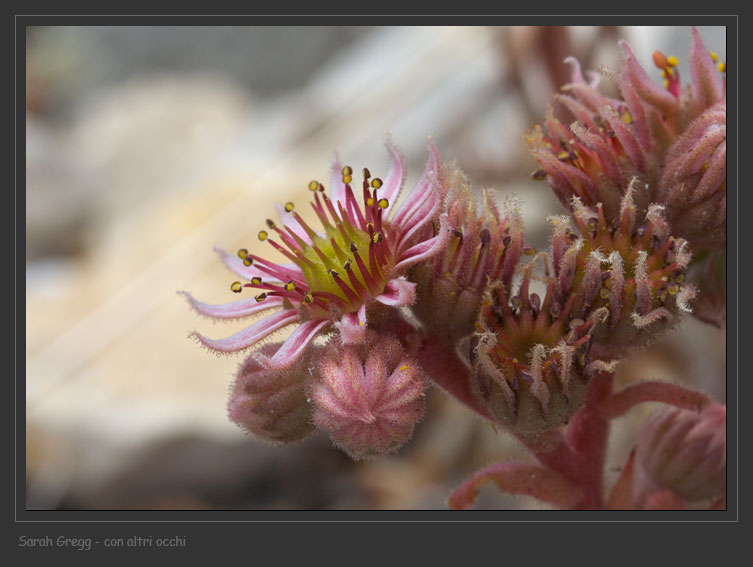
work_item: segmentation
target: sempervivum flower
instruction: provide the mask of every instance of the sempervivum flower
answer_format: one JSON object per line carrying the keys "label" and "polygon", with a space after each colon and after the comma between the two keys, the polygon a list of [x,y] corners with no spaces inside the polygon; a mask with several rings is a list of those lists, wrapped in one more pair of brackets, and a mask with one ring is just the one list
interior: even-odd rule
{"label": "sempervivum flower", "polygon": [[719,496],[724,491],[726,484],[726,405],[711,404],[700,412],[674,408],[663,408],[652,414],[643,429],[636,447],[633,483],[633,493],[636,506],[641,508],[653,493],[668,491],[691,503]]}
{"label": "sempervivum flower", "polygon": [[544,300],[529,290],[533,261],[524,268],[522,283],[518,293],[512,297],[501,283],[490,284],[480,311],[477,334],[473,336],[471,357],[473,364],[471,386],[472,393],[489,412],[496,422],[519,434],[535,434],[565,425],[584,402],[590,378],[595,371],[610,368],[605,362],[591,359],[592,337],[595,327],[602,323],[606,310],[595,311],[587,321],[574,317],[572,311],[572,300],[561,307],[555,298],[555,281],[548,281]]}
{"label": "sempervivum flower", "polygon": [[688,240],[694,248],[724,246],[726,217],[726,85],[714,64],[716,55],[706,51],[696,29],[689,58],[691,81],[689,87],[681,88],[676,58],[654,52],[654,63],[662,70],[665,80],[664,88],[657,86],[639,63],[628,44],[621,42],[626,57],[622,71],[614,77],[622,93],[622,99],[614,99],[597,92],[598,76],[593,75],[587,83],[575,58],[566,59],[573,67],[573,80],[556,99],[570,114],[573,120],[569,127],[555,118],[553,108],[549,108],[544,129],[537,126],[527,136],[530,149],[542,168],[534,177],[541,178],[548,176],[550,185],[563,204],[568,208],[575,195],[589,207],[602,202],[606,218],[611,221],[619,214],[620,202],[632,178],[638,177],[646,190],[634,195],[636,205],[644,211],[650,203],[664,203],[666,216],[675,234]]}
{"label": "sempervivum flower", "polygon": [[586,318],[592,311],[604,309],[608,312],[607,324],[598,330],[594,338],[613,355],[626,347],[647,344],[675,325],[681,312],[690,312],[689,302],[696,294],[696,287],[686,282],[686,272],[691,256],[686,240],[671,236],[660,205],[649,205],[647,213],[639,215],[633,200],[635,180],[630,185],[622,201],[618,218],[608,223],[601,202],[594,208],[585,207],[577,196],[573,200],[575,231],[566,216],[550,218],[555,227],[552,242],[552,259],[555,276],[555,304],[570,311],[578,318]]}
{"label": "sempervivum flower", "polygon": [[356,459],[395,451],[410,439],[415,426],[423,414],[426,381],[423,372],[417,362],[406,354],[400,342],[393,338],[373,333],[364,343],[345,345],[336,335],[322,350],[316,362],[309,393],[313,406],[313,421],[318,428],[328,432],[334,444]]}
{"label": "sempervivum flower", "polygon": [[411,308],[416,317],[433,333],[455,340],[471,334],[474,330],[482,297],[490,281],[499,281],[509,290],[522,251],[534,252],[529,246],[524,248],[522,220],[516,206],[507,206],[505,219],[501,217],[488,192],[483,191],[481,207],[477,210],[466,176],[455,167],[444,167],[442,173],[442,186],[447,192],[444,207],[449,216],[449,225],[452,235],[449,246],[430,260],[416,265],[411,271],[411,279],[417,283],[417,300]]}
{"label": "sempervivum flower", "polygon": [[[311,422],[311,411],[305,394],[304,383],[308,375],[309,352],[291,368],[284,371],[271,370],[263,367],[252,357],[248,357],[240,367],[232,387],[228,407],[228,414],[231,420],[243,429],[266,441],[277,444],[288,444],[303,440],[316,430]],[[268,344],[259,349],[263,354],[271,355],[280,345]]]}
{"label": "sempervivum flower", "polygon": [[197,301],[189,294],[184,294],[199,313],[220,319],[247,317],[274,308],[272,313],[236,334],[217,340],[193,333],[202,344],[215,351],[232,352],[250,347],[277,330],[294,324],[298,326],[274,355],[259,354],[258,359],[264,366],[278,369],[288,367],[296,361],[316,334],[337,326],[345,343],[363,340],[369,316],[378,314],[379,306],[396,308],[412,304],[415,297],[415,285],[402,276],[409,266],[430,256],[442,248],[450,236],[445,215],[440,215],[438,234],[421,239],[417,236],[425,225],[435,219],[439,211],[441,193],[436,187],[440,161],[436,148],[429,142],[429,159],[423,175],[414,189],[400,204],[396,205],[404,179],[403,157],[389,139],[386,143],[392,162],[385,179],[372,178],[368,169],[364,169],[360,202],[352,186],[353,170],[334,161],[332,187],[328,198],[321,183],[312,180],[308,187],[314,194],[312,206],[323,228],[317,232],[307,224],[290,203],[278,208],[281,226],[269,219],[267,229],[259,231],[258,238],[267,242],[291,261],[286,264],[278,264],[241,249],[235,256],[218,249],[226,265],[249,283],[233,282],[231,290],[240,293],[246,286],[260,290],[256,296],[222,305],[211,305]]}

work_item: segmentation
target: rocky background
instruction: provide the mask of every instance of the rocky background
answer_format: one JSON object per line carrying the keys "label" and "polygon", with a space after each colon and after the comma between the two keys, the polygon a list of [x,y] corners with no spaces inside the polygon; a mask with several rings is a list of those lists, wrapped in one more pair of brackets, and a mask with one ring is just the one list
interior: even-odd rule
{"label": "rocky background", "polygon": [[[523,132],[542,119],[549,96],[569,75],[561,59],[574,53],[589,67],[619,65],[615,38],[627,38],[646,67],[655,48],[679,56],[682,72],[691,32],[683,28],[244,27],[40,27],[27,30],[26,171],[26,421],[27,509],[442,509],[451,489],[476,469],[494,461],[525,457],[511,438],[481,422],[439,391],[430,391],[426,416],[411,442],[394,456],[354,463],[320,435],[292,449],[268,446],[246,435],[226,419],[227,390],[242,356],[217,358],[186,338],[190,329],[225,337],[243,324],[213,323],[193,313],[175,290],[188,289],[209,303],[231,300],[231,276],[212,251],[212,246],[259,248],[255,235],[278,201],[306,202],[309,179],[329,179],[328,164],[334,149],[356,170],[367,165],[375,176],[389,165],[381,140],[388,131],[406,154],[410,186],[418,180],[426,158],[425,137],[432,133],[444,159],[457,159],[476,185],[521,197],[528,241],[545,250],[548,236],[544,217],[561,210],[545,184],[529,178],[536,167],[523,140]],[[724,400],[725,334],[689,319],[669,338],[627,360],[619,372],[622,383],[648,377],[681,381]],[[636,427],[653,407],[646,403],[615,423],[608,475],[610,483],[635,439]],[[505,496],[489,486],[482,488],[476,508],[539,508],[532,499]],[[705,42],[725,58],[725,29],[700,27]]]}

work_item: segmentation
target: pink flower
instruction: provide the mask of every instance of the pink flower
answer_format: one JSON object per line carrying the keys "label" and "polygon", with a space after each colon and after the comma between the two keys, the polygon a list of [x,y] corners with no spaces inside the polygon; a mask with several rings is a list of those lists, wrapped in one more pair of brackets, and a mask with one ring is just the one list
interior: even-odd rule
{"label": "pink flower", "polygon": [[423,415],[426,381],[422,370],[416,361],[406,354],[399,341],[388,336],[373,334],[366,343],[343,345],[336,337],[324,348],[315,364],[314,378],[309,389],[313,407],[313,422],[318,428],[328,432],[334,444],[356,459],[394,451],[409,440],[416,424]]}
{"label": "pink flower", "polygon": [[392,163],[384,180],[372,177],[368,169],[364,169],[360,203],[352,186],[353,170],[334,159],[332,185],[328,198],[321,183],[312,180],[308,187],[314,194],[312,206],[322,226],[322,231],[315,231],[295,211],[292,203],[277,207],[281,226],[267,219],[268,229],[259,231],[258,236],[288,258],[291,262],[279,264],[241,250],[235,256],[218,249],[227,267],[251,283],[234,282],[230,288],[239,294],[246,286],[262,291],[253,297],[221,305],[202,303],[188,293],[183,293],[198,312],[216,319],[241,318],[272,310],[269,314],[238,333],[222,339],[211,339],[197,333],[192,334],[206,347],[219,352],[234,352],[251,347],[277,330],[292,325],[298,326],[273,356],[257,353],[257,360],[265,367],[279,370],[290,367],[301,355],[315,336],[334,327],[338,328],[345,344],[364,340],[369,316],[380,308],[397,308],[409,305],[415,300],[415,285],[402,276],[408,267],[429,257],[444,247],[450,236],[446,215],[440,215],[438,232],[432,235],[420,230],[436,218],[439,212],[441,192],[437,189],[440,158],[433,144],[429,143],[429,159],[419,183],[400,204],[398,198],[405,178],[403,157],[388,138],[386,144]]}

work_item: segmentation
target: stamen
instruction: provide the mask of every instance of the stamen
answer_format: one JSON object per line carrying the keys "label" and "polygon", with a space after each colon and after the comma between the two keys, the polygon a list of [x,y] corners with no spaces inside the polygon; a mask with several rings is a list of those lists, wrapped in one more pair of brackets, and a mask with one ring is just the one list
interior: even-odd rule
{"label": "stamen", "polygon": [[386,209],[389,205],[389,203],[387,199],[386,198],[382,198],[377,202],[377,206],[382,209]]}
{"label": "stamen", "polygon": [[267,298],[267,294],[263,292],[255,296],[255,300],[258,302],[260,302]]}
{"label": "stamen", "polygon": [[381,188],[383,184],[382,180],[379,178],[374,178],[371,182],[371,187],[375,189],[376,190]]}
{"label": "stamen", "polygon": [[306,291],[303,297],[302,304],[309,303],[313,303],[314,299],[313,295],[310,291]]}
{"label": "stamen", "polygon": [[547,174],[547,173],[544,169],[540,169],[531,173],[531,177],[535,180],[542,180],[546,178]]}
{"label": "stamen", "polygon": [[243,262],[244,266],[250,267],[252,265],[253,261],[250,257],[247,257],[243,259]]}
{"label": "stamen", "polygon": [[261,241],[265,241],[268,237],[268,232],[264,230],[260,230],[258,233],[258,239]]}
{"label": "stamen", "polygon": [[238,250],[237,254],[239,258],[244,259],[246,258],[248,254],[248,250],[244,248],[242,248]]}
{"label": "stamen", "polygon": [[709,54],[713,62],[717,62],[718,60],[718,56],[715,52],[711,51],[710,50]]}
{"label": "stamen", "polygon": [[346,184],[350,183],[352,180],[352,175],[353,171],[351,167],[349,166],[345,166],[342,170],[342,182]]}
{"label": "stamen", "polygon": [[261,284],[262,282],[262,278],[260,277],[254,277],[250,280],[252,284],[257,286]]}
{"label": "stamen", "polygon": [[367,179],[371,178],[371,174],[368,168],[363,168],[362,172],[363,174],[364,180],[369,180]]}
{"label": "stamen", "polygon": [[295,290],[296,286],[295,282],[291,280],[284,286],[285,290],[291,292]]}
{"label": "stamen", "polygon": [[319,182],[315,180],[312,180],[308,185],[309,190],[313,192],[317,191],[319,187]]}
{"label": "stamen", "polygon": [[284,207],[285,211],[290,213],[291,212],[294,210],[295,206],[293,202],[287,202]]}
{"label": "stamen", "polygon": [[717,67],[719,71],[723,73],[726,72],[726,62],[720,62]]}
{"label": "stamen", "polygon": [[241,292],[243,287],[241,283],[242,282],[236,281],[231,284],[231,291],[236,292],[234,293],[239,293]]}
{"label": "stamen", "polygon": [[270,229],[275,229],[276,227],[275,222],[270,219],[266,219],[266,221],[265,221],[267,225]]}

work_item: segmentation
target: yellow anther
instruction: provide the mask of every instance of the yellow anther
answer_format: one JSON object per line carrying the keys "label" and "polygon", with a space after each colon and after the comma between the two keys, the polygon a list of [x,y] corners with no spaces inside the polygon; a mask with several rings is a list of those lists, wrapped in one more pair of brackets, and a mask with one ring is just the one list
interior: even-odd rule
{"label": "yellow anther", "polygon": [[513,358],[512,360],[513,364],[518,364],[519,362],[517,358]]}
{"label": "yellow anther", "polygon": [[523,253],[528,256],[531,256],[537,253],[537,249],[531,246],[524,246],[523,249]]}
{"label": "yellow anther", "polygon": [[592,232],[596,231],[597,227],[597,222],[592,219],[587,222],[587,229]]}
{"label": "yellow anther", "polygon": [[332,269],[331,270],[330,268],[329,273],[333,278],[339,277],[339,273]]}
{"label": "yellow anther", "polygon": [[383,239],[383,237],[381,233],[379,232],[375,232],[372,238],[372,239],[374,243],[378,243],[382,241]]}
{"label": "yellow anther", "polygon": [[346,184],[350,183],[352,180],[352,176],[348,175],[343,175],[342,178],[342,182]]}
{"label": "yellow anther", "polygon": [[672,68],[667,68],[666,71],[666,77],[664,78],[669,78],[674,76],[675,72]]}
{"label": "yellow anther", "polygon": [[284,285],[285,290],[290,292],[294,290],[296,286],[294,282],[292,280],[287,283]]}
{"label": "yellow anther", "polygon": [[291,212],[294,210],[295,206],[293,202],[287,202],[284,208],[286,212]]}
{"label": "yellow anther", "polygon": [[242,259],[246,258],[248,254],[248,250],[244,248],[240,248],[237,253],[238,257]]}
{"label": "yellow anther", "polygon": [[662,70],[661,73],[662,78],[666,79],[668,76],[667,72],[666,70]]}
{"label": "yellow anther", "polygon": [[373,197],[369,197],[366,201],[366,205],[370,207],[374,205],[375,200]]}
{"label": "yellow anther", "polygon": [[610,290],[608,288],[604,287],[603,286],[600,290],[599,294],[601,298],[606,299],[608,298],[610,294]]}
{"label": "yellow anther", "polygon": [[318,190],[319,186],[319,182],[315,180],[312,180],[308,185],[309,190],[313,192]]}
{"label": "yellow anther", "polygon": [[235,292],[236,293],[240,293],[242,290],[242,286],[241,282],[237,281],[236,281],[231,284],[231,291]]}
{"label": "yellow anther", "polygon": [[663,84],[664,88],[668,88],[669,84],[669,81],[665,79],[663,82]]}
{"label": "yellow anther", "polygon": [[400,367],[399,370],[403,371],[408,369],[408,366],[406,365],[404,365]]}
{"label": "yellow anther", "polygon": [[667,295],[667,291],[665,290],[663,290],[659,296],[659,300],[662,302],[666,301]]}
{"label": "yellow anther", "polygon": [[262,300],[266,299],[267,295],[266,293],[261,293],[257,295],[256,294],[255,299],[258,302],[264,301]]}
{"label": "yellow anther", "polygon": [[379,178],[374,178],[371,182],[371,187],[375,189],[378,189],[382,187],[383,183],[381,179]]}
{"label": "yellow anther", "polygon": [[346,271],[350,271],[351,269],[352,262],[349,258],[344,264],[343,266]]}
{"label": "yellow anther", "polygon": [[714,62],[717,62],[718,60],[718,56],[715,52],[711,51],[710,50],[709,54],[711,58]]}
{"label": "yellow anther", "polygon": [[260,230],[258,233],[258,237],[260,241],[265,241],[268,237],[268,232],[264,230]]}
{"label": "yellow anther", "polygon": [[562,150],[564,151],[560,151],[557,155],[557,158],[561,160],[566,160],[568,157],[569,156],[569,152]]}
{"label": "yellow anther", "polygon": [[676,67],[679,63],[678,58],[672,55],[668,57],[667,58],[667,64],[671,67]]}
{"label": "yellow anther", "polygon": [[679,274],[675,279],[677,283],[682,283],[684,282],[686,278],[685,274]]}
{"label": "yellow anther", "polygon": [[252,278],[251,281],[253,285],[260,285],[262,282],[262,278],[257,276]]}
{"label": "yellow anther", "polygon": [[243,259],[243,264],[248,267],[250,267],[251,266],[253,262],[251,258],[247,257]]}
{"label": "yellow anther", "polygon": [[377,206],[382,209],[386,209],[389,205],[389,203],[387,199],[383,198],[377,202]]}
{"label": "yellow anther", "polygon": [[302,304],[307,303],[313,303],[314,299],[312,293],[308,290],[304,295],[302,302]]}
{"label": "yellow anther", "polygon": [[343,176],[352,176],[353,172],[352,168],[349,166],[345,166],[344,168],[343,166],[342,172],[341,172]]}
{"label": "yellow anther", "polygon": [[720,72],[726,72],[726,63],[724,62],[720,62],[717,67]]}
{"label": "yellow anther", "polygon": [[672,295],[676,295],[679,291],[680,287],[678,284],[675,283],[671,284],[667,287],[668,294]]}
{"label": "yellow anther", "polygon": [[620,120],[625,124],[631,124],[632,120],[632,117],[628,111],[626,111],[620,116]]}

